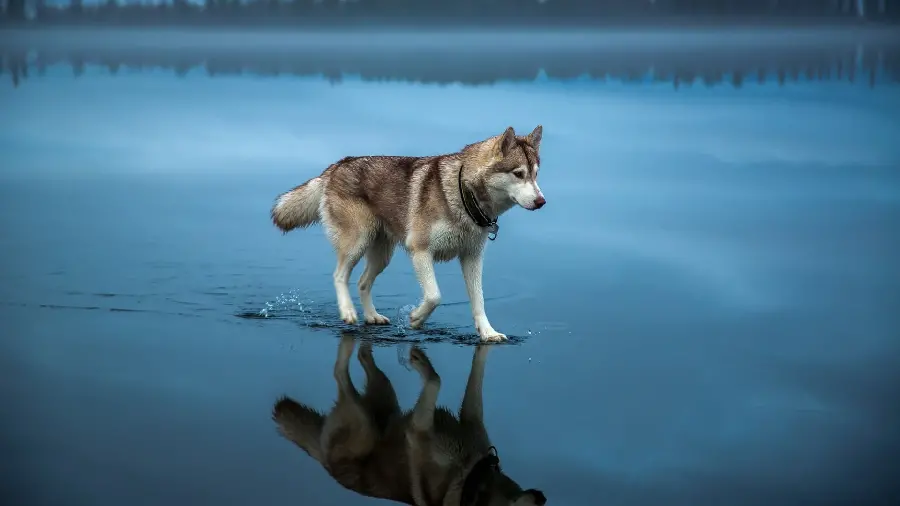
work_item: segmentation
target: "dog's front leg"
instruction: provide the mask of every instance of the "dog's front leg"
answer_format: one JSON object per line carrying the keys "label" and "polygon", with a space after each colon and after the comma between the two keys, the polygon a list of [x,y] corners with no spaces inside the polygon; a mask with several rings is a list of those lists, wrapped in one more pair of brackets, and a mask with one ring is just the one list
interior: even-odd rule
{"label": "dog's front leg", "polygon": [[460,410],[460,420],[469,423],[471,427],[476,428],[480,431],[484,429],[483,418],[483,383],[485,367],[488,351],[491,346],[484,344],[478,344],[474,353],[470,372]]}
{"label": "dog's front leg", "polygon": [[410,325],[412,329],[417,329],[421,328],[437,306],[440,304],[441,296],[434,270],[434,263],[432,254],[426,250],[414,251],[411,256],[414,269],[423,292],[423,300],[421,304],[410,313]]}
{"label": "dog's front leg", "polygon": [[482,285],[483,257],[483,249],[479,248],[477,251],[460,256],[460,262],[471,306],[472,313],[476,329],[482,341],[491,341],[496,342],[506,340],[507,336],[495,330],[490,323],[486,315],[484,307],[484,299]]}

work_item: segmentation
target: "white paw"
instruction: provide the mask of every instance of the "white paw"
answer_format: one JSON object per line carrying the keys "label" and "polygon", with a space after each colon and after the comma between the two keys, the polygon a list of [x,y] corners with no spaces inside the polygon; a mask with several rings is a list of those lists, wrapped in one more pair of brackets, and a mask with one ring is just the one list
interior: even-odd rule
{"label": "white paw", "polygon": [[413,329],[421,329],[424,324],[430,315],[430,311],[420,306],[411,312],[409,316],[410,320],[410,327]]}
{"label": "white paw", "polygon": [[358,318],[357,313],[354,307],[350,306],[351,307],[344,307],[340,308],[340,317],[344,323],[351,325],[357,324]]}
{"label": "white paw", "polygon": [[385,325],[390,324],[390,319],[376,312],[371,314],[365,315],[365,321],[367,324],[378,325]]}
{"label": "white paw", "polygon": [[488,329],[480,334],[481,342],[500,342],[508,340],[508,338],[505,334],[497,332],[493,329]]}

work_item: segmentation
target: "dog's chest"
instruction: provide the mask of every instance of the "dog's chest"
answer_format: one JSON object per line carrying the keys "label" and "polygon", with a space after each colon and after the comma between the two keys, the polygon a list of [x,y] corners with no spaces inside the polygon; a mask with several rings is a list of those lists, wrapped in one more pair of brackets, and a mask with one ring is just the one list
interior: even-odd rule
{"label": "dog's chest", "polygon": [[452,224],[445,220],[439,220],[431,225],[429,237],[429,242],[432,253],[436,261],[447,261],[456,257],[466,251],[473,249],[480,237],[474,235],[470,232]]}

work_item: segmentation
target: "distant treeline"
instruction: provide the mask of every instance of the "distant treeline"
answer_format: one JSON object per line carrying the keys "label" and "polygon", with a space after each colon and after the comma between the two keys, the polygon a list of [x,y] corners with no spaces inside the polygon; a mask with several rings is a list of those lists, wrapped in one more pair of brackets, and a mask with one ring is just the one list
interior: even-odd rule
{"label": "distant treeline", "polygon": [[6,72],[15,87],[31,75],[41,75],[51,66],[68,65],[76,78],[91,69],[104,69],[110,74],[145,69],[166,69],[179,76],[200,73],[211,77],[247,75],[258,76],[321,76],[335,83],[347,76],[357,76],[366,81],[402,81],[424,83],[483,85],[503,81],[532,81],[542,75],[550,79],[614,79],[632,83],[669,83],[676,88],[701,83],[706,86],[726,85],[738,88],[747,84],[775,82],[781,85],[797,81],[861,82],[869,86],[887,85],[895,87],[900,80],[900,45],[889,43],[835,42],[827,45],[771,44],[760,47],[734,46],[708,46],[702,49],[689,45],[671,44],[619,49],[614,46],[600,46],[562,50],[544,49],[511,53],[498,46],[483,47],[476,51],[447,48],[401,54],[381,48],[374,50],[358,45],[331,49],[309,48],[299,45],[279,50],[222,44],[220,40],[241,35],[210,34],[208,44],[131,47],[122,43],[66,44],[62,35],[58,44],[42,40],[33,43],[13,43],[0,48],[0,73]]}
{"label": "distant treeline", "polygon": [[570,24],[589,25],[608,23],[679,20],[687,22],[749,21],[808,20],[861,20],[887,22],[900,22],[900,0],[243,0],[206,0],[196,3],[185,0],[170,0],[162,3],[126,2],[107,0],[89,4],[76,0],[60,5],[41,0],[5,0],[4,19],[8,22],[28,22],[39,25],[81,24],[150,25],[172,24],[187,25],[222,24],[233,25],[266,24],[294,25],[301,24],[373,24],[544,25]]}

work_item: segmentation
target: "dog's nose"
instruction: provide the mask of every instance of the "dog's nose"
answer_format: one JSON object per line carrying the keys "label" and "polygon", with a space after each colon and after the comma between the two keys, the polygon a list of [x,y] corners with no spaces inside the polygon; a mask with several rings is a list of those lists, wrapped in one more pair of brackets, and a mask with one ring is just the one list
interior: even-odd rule
{"label": "dog's nose", "polygon": [[544,494],[540,491],[535,489],[529,489],[524,492],[531,495],[535,504],[538,506],[544,506],[546,503],[546,498]]}
{"label": "dog's nose", "polygon": [[545,205],[546,203],[546,199],[542,196],[538,196],[534,201],[534,205],[535,209],[539,209]]}

